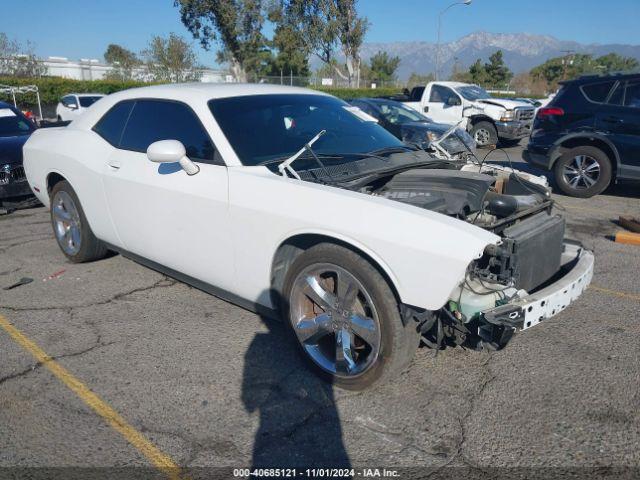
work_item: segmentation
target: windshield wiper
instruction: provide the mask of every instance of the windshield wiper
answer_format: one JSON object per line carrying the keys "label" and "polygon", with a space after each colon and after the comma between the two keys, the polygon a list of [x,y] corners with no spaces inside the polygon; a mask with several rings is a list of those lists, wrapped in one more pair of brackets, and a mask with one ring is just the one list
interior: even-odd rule
{"label": "windshield wiper", "polygon": [[367,155],[374,156],[382,154],[401,153],[420,150],[417,148],[413,148],[407,145],[402,146],[394,146],[384,147],[367,153],[369,154]]}
{"label": "windshield wiper", "polygon": [[317,134],[297,152],[295,154],[288,158],[278,165],[278,171],[283,176],[287,176],[288,173],[298,180],[302,180],[297,172],[290,165],[296,160],[306,151],[312,154],[315,159],[325,171],[326,175],[330,177],[330,176],[324,165],[312,149],[311,146],[327,131],[323,129]]}

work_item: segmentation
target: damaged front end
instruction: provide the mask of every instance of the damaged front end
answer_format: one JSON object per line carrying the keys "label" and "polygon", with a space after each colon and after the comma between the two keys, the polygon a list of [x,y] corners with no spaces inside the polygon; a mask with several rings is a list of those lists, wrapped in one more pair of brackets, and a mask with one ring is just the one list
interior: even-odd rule
{"label": "damaged front end", "polygon": [[450,216],[492,232],[500,237],[500,242],[487,246],[482,257],[470,263],[464,278],[451,294],[445,306],[436,313],[404,306],[404,315],[418,321],[425,343],[438,348],[447,343],[477,349],[485,347],[499,349],[505,346],[517,330],[525,330],[565,309],[589,284],[593,270],[593,255],[577,244],[565,240],[565,220],[554,212],[550,191],[544,182],[536,181],[506,170],[491,170],[490,174],[454,169],[437,169],[420,168],[405,171],[377,179],[361,188],[362,192],[406,203]]}

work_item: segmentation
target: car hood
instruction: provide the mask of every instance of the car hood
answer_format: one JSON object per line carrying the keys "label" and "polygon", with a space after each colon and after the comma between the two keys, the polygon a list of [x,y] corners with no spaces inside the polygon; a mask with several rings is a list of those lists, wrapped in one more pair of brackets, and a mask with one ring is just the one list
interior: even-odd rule
{"label": "car hood", "polygon": [[477,103],[480,103],[502,107],[506,109],[511,110],[517,107],[526,107],[533,108],[533,106],[524,102],[508,99],[490,98],[492,99],[488,99],[478,100]]}
{"label": "car hood", "polygon": [[23,158],[22,148],[28,139],[30,135],[22,135],[16,136],[0,137],[0,164],[8,164],[21,163]]}

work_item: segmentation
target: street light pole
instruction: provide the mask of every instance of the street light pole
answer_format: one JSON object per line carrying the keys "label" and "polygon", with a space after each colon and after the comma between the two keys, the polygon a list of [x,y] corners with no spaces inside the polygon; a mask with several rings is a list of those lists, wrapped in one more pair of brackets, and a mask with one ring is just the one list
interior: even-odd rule
{"label": "street light pole", "polygon": [[439,80],[440,57],[441,43],[441,29],[442,17],[444,13],[454,6],[459,5],[470,5],[472,2],[472,0],[464,0],[453,3],[440,12],[438,18],[437,46],[436,56],[436,60],[435,79]]}

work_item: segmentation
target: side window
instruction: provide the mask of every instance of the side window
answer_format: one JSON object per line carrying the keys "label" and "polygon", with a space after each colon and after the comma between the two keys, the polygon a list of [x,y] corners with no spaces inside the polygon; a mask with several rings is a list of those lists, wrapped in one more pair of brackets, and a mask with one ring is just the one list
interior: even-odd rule
{"label": "side window", "polygon": [[581,87],[582,91],[586,98],[592,102],[599,103],[603,103],[607,98],[610,91],[614,84],[614,81],[608,81],[606,82],[601,82],[584,85]]}
{"label": "side window", "polygon": [[93,128],[93,130],[113,146],[118,147],[120,142],[125,125],[135,102],[133,101],[122,101],[111,108],[98,122]]}
{"label": "side window", "polygon": [[182,142],[190,159],[202,161],[206,163],[214,163],[214,156],[215,150],[207,133],[194,112],[185,104],[173,101],[153,100],[136,100],[128,121],[120,143],[120,148],[145,153],[149,145],[157,141],[170,139]]}
{"label": "side window", "polygon": [[624,106],[629,107],[636,108],[640,108],[640,80],[632,80],[627,83],[626,88],[624,99]]}
{"label": "side window", "polygon": [[421,101],[425,88],[424,86],[417,86],[412,89],[410,96],[410,100],[415,102],[416,101]]}
{"label": "side window", "polygon": [[446,87],[438,85],[433,85],[431,91],[430,98],[430,102],[437,103],[447,103],[447,101],[450,97],[455,95],[452,90]]}

